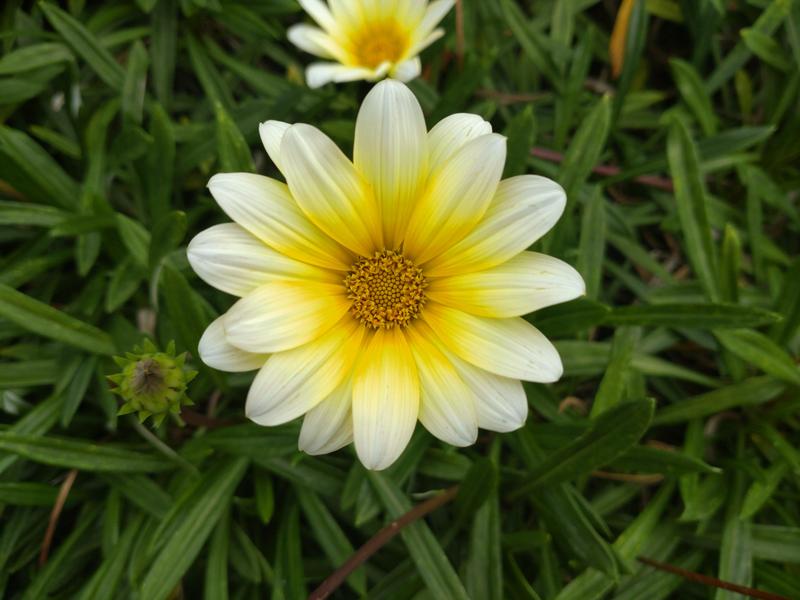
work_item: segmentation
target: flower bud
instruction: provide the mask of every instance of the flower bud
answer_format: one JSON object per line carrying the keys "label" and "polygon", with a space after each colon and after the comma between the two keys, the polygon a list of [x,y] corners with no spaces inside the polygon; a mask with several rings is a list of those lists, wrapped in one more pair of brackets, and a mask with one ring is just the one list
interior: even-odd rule
{"label": "flower bud", "polygon": [[165,352],[160,352],[150,340],[145,340],[141,348],[137,346],[132,353],[126,353],[125,357],[114,357],[115,363],[121,368],[121,372],[108,376],[109,381],[117,385],[111,390],[123,398],[123,404],[117,414],[137,413],[141,422],[151,416],[157,427],[170,414],[178,415],[183,405],[194,404],[186,395],[187,384],[197,375],[197,371],[185,368],[186,353],[176,356],[174,342],[169,343]]}

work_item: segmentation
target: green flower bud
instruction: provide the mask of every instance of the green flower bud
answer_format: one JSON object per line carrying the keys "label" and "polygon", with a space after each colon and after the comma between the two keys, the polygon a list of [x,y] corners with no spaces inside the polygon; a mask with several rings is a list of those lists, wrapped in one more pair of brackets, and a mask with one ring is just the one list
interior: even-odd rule
{"label": "green flower bud", "polygon": [[194,404],[186,395],[187,384],[197,375],[197,371],[185,368],[186,353],[176,356],[174,342],[170,342],[165,352],[160,352],[150,340],[145,340],[141,347],[135,347],[133,353],[126,353],[125,357],[114,357],[115,363],[123,370],[107,378],[117,386],[111,390],[123,398],[123,404],[117,414],[137,413],[141,422],[151,416],[157,427],[170,414],[179,415],[182,406]]}

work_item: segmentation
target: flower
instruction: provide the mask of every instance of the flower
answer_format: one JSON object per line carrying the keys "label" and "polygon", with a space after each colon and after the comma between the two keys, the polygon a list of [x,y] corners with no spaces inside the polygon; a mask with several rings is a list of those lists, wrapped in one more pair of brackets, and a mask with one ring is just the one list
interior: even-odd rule
{"label": "flower", "polygon": [[300,449],[314,455],[333,451],[353,441],[359,459],[369,469],[385,469],[404,451],[418,419],[434,436],[459,447],[474,443],[479,427],[502,432],[522,427],[528,411],[521,380],[554,383],[562,374],[561,360],[552,344],[520,315],[583,295],[585,287],[580,274],[561,260],[525,250],[556,223],[565,206],[565,194],[558,184],[541,176],[525,175],[501,181],[507,143],[478,115],[454,114],[427,131],[420,105],[407,86],[385,79],[367,95],[357,116],[353,163],[321,131],[309,125],[266,121],[259,129],[268,154],[288,183],[248,173],[216,174],[207,185],[215,199],[235,223],[220,224],[198,234],[187,247],[191,266],[206,283],[242,298],[209,326],[199,343],[199,354],[208,366],[228,371],[260,369],[247,393],[246,416],[262,425],[279,425],[305,414],[299,440]]}
{"label": "flower", "polygon": [[117,414],[121,415],[136,412],[140,421],[152,416],[156,426],[160,425],[168,414],[179,415],[182,406],[194,404],[186,395],[187,386],[198,373],[185,367],[186,352],[176,356],[174,342],[169,343],[165,352],[159,352],[156,347],[149,339],[145,339],[141,347],[135,347],[133,353],[126,353],[125,357],[114,356],[113,360],[122,371],[107,377],[115,386],[111,390],[123,398],[123,404]]}
{"label": "flower", "polygon": [[288,39],[302,50],[334,62],[316,62],[307,67],[307,84],[314,89],[330,82],[342,82],[360,80],[376,81],[388,75],[399,80],[408,81],[420,75],[421,65],[418,54],[444,34],[443,30],[435,27],[452,7],[456,0],[435,0],[429,4],[426,0],[331,0],[327,4],[321,0],[299,0],[300,4],[322,29],[301,23],[288,30]]}

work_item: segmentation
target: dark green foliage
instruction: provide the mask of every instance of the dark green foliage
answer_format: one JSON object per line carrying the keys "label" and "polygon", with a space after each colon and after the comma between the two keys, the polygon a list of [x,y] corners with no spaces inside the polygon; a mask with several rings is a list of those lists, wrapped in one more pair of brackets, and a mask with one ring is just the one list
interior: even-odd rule
{"label": "dark green foliage", "polygon": [[[10,2],[0,7],[0,582],[0,596],[11,599],[141,599],[190,598],[303,598],[388,522],[441,489],[460,483],[456,500],[406,528],[349,577],[332,598],[619,599],[736,598],[638,564],[637,555],[795,598],[800,596],[800,143],[800,1],[640,0],[632,10],[621,79],[611,80],[607,46],[619,2],[592,0],[463,0],[464,67],[459,66],[455,15],[444,19],[445,36],[422,55],[425,77],[412,83],[430,125],[455,112],[478,112],[509,138],[506,176],[533,172],[557,179],[570,194],[563,219],[536,247],[576,265],[587,281],[587,297],[526,317],[555,341],[565,364],[564,378],[554,385],[526,384],[531,411],[526,428],[511,434],[482,433],[476,446],[458,450],[435,441],[420,426],[404,455],[386,472],[365,472],[350,448],[321,458],[297,452],[298,423],[267,429],[245,422],[242,405],[252,375],[216,373],[197,360],[197,343],[205,327],[233,301],[200,281],[188,267],[184,246],[198,231],[226,219],[204,187],[214,172],[244,170],[279,176],[260,144],[257,124],[269,119],[316,124],[350,153],[356,112],[370,85],[355,83],[309,90],[302,81],[307,57],[286,41],[286,28],[305,18],[295,0],[138,0],[134,2]],[[157,431],[122,416],[104,378],[116,370],[111,357],[130,350],[147,335],[163,348],[171,339],[198,375],[188,389],[197,406],[185,411],[185,427],[169,420]],[[77,470],[42,568],[37,561],[53,506],[69,470]]]}

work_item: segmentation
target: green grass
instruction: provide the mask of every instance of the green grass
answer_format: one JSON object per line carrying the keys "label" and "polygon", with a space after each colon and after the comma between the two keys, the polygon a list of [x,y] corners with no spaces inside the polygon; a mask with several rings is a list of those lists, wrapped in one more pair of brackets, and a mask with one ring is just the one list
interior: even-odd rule
{"label": "green grass", "polygon": [[[70,598],[206,598],[302,599],[387,523],[438,491],[460,482],[459,497],[403,530],[349,577],[333,598],[575,600],[743,597],[642,566],[639,556],[788,597],[800,598],[800,111],[800,2],[788,0],[640,0],[632,12],[622,76],[612,80],[607,48],[618,2],[610,0],[463,0],[463,57],[459,57],[454,13],[442,23],[448,34],[423,54],[424,77],[411,83],[430,124],[461,111],[479,113],[509,138],[506,174],[537,173],[556,179],[569,191],[566,215],[537,248],[573,263],[587,280],[588,296],[529,316],[560,348],[566,374],[557,385],[526,384],[531,410],[526,428],[511,434],[482,434],[476,446],[458,450],[435,441],[420,426],[402,459],[386,472],[367,473],[350,448],[319,459],[297,452],[297,423],[266,430],[243,420],[243,402],[251,376],[213,372],[191,356],[193,413],[154,432],[118,412],[104,377],[116,370],[110,356],[131,350],[148,331],[158,344],[194,354],[202,329],[233,300],[197,280],[186,262],[185,243],[200,230],[225,219],[204,187],[216,171],[249,170],[279,176],[258,142],[257,124],[268,119],[317,124],[349,152],[365,82],[308,90],[301,76],[308,57],[287,43],[285,29],[303,18],[295,1],[147,0],[126,3],[6,1],[0,10],[0,566],[0,596],[11,599]],[[56,496],[72,469],[77,469],[42,567],[39,556]]]}

